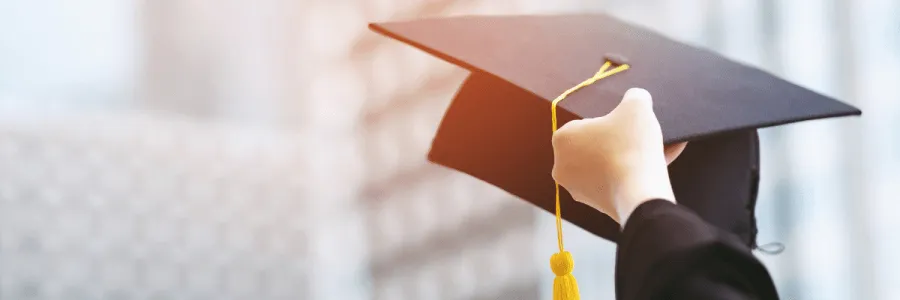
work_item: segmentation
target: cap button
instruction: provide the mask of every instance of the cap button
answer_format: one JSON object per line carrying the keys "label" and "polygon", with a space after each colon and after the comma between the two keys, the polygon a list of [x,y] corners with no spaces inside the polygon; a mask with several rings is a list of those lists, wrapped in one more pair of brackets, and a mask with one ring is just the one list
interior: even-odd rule
{"label": "cap button", "polygon": [[617,65],[623,65],[628,63],[628,58],[620,54],[614,53],[607,53],[605,54],[604,55],[605,59]]}

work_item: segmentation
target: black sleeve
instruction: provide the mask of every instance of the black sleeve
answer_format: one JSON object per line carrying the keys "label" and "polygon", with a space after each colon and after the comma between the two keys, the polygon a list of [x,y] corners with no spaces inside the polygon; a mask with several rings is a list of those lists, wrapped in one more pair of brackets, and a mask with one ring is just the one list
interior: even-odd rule
{"label": "black sleeve", "polygon": [[705,222],[693,212],[686,208],[664,200],[653,200],[640,205],[632,214],[626,224],[617,249],[616,266],[616,297],[620,300],[667,299],[778,299],[774,284],[767,270],[755,257],[747,246],[741,243],[738,238]]}

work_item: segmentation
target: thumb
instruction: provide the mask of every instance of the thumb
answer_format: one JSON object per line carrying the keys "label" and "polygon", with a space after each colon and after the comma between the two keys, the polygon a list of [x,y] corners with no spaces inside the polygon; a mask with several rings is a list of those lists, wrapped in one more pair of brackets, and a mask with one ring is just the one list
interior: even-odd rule
{"label": "thumb", "polygon": [[614,117],[618,116],[631,117],[648,112],[652,114],[653,110],[652,96],[647,90],[640,88],[630,88],[624,95],[621,102],[618,105],[613,111],[609,113],[608,117]]}

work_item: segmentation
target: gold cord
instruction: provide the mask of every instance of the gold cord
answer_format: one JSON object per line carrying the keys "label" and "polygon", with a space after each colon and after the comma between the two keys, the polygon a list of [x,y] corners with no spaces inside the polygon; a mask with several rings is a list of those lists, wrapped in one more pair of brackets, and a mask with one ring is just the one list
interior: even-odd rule
{"label": "gold cord", "polygon": [[[552,132],[554,133],[558,130],[557,107],[558,103],[574,92],[595,82],[626,70],[630,67],[628,64],[623,64],[607,71],[612,64],[611,62],[607,61],[594,76],[567,90],[551,102],[552,126]],[[555,182],[555,188],[556,190],[555,199],[556,224],[558,240],[558,244],[560,252],[564,251],[562,227],[562,223],[560,203],[560,187],[558,182]]]}

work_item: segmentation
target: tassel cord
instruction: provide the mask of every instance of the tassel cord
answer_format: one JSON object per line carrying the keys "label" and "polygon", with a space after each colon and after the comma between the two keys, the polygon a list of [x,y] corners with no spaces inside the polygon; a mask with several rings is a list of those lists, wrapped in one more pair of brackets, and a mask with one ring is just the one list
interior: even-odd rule
{"label": "tassel cord", "polygon": [[[574,262],[571,254],[564,249],[560,200],[560,186],[558,182],[555,182],[555,210],[556,226],[559,252],[553,255],[550,260],[551,268],[555,275],[553,290],[553,300],[580,300],[580,296],[576,279],[571,273],[574,266]],[[567,90],[551,102],[552,133],[556,132],[558,128],[557,109],[558,104],[569,95],[582,88],[615,74],[629,69],[629,64],[624,64],[620,65],[610,70],[611,62],[607,61],[594,76]]]}

